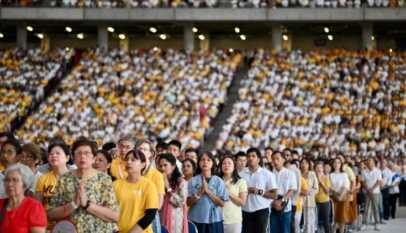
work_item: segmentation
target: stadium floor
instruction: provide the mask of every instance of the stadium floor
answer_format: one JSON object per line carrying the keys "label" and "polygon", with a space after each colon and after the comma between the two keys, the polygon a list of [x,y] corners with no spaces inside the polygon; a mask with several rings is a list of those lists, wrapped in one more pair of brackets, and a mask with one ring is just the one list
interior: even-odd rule
{"label": "stadium floor", "polygon": [[383,233],[402,233],[406,232],[406,207],[402,207],[398,209],[397,213],[397,217],[396,219],[392,219],[386,222],[386,224],[378,226],[380,230],[381,231],[374,231],[373,227],[369,226],[366,230],[360,231],[360,233],[374,233],[378,232]]}

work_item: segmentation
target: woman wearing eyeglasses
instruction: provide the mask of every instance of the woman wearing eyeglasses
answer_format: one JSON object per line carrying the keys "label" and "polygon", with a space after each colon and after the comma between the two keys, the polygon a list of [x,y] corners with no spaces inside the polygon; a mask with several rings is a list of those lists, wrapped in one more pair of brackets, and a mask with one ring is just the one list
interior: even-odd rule
{"label": "woman wearing eyeglasses", "polygon": [[112,181],[109,175],[103,172],[98,171],[92,167],[97,150],[96,143],[86,138],[82,137],[74,142],[72,148],[74,156],[74,162],[78,169],[64,175],[59,178],[55,194],[50,201],[48,215],[49,219],[57,221],[68,219],[74,224],[78,232],[85,233],[91,232],[106,233],[111,233],[117,229],[117,223],[119,215],[117,201],[114,193]]}

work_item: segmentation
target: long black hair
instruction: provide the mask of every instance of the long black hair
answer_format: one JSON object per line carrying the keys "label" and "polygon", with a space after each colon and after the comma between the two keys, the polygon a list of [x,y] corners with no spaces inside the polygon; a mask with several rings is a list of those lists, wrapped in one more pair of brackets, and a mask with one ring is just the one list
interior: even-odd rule
{"label": "long black hair", "polygon": [[219,175],[222,179],[224,176],[224,174],[222,170],[222,165],[225,160],[226,159],[230,159],[232,162],[234,166],[234,169],[231,175],[232,179],[232,184],[236,184],[240,178],[237,171],[235,162],[232,156],[228,155],[225,155],[221,160],[219,164]]}
{"label": "long black hair", "polygon": [[211,152],[207,151],[207,152],[202,153],[201,157],[200,155],[198,160],[196,174],[200,174],[199,175],[203,172],[202,171],[200,167],[200,163],[204,156],[206,156],[211,160],[213,165],[211,169],[211,174],[212,176],[216,174],[216,163],[214,157],[214,156]]}
{"label": "long black hair", "polygon": [[170,153],[164,153],[159,155],[159,162],[164,159],[165,160],[169,162],[173,167],[174,165],[174,169],[170,177],[169,176],[169,181],[170,185],[172,188],[176,188],[179,184],[180,179],[182,176],[176,164],[176,158]]}
{"label": "long black hair", "polygon": [[194,160],[190,159],[191,158],[186,158],[186,160],[185,158],[182,162],[183,167],[185,163],[188,162],[191,164],[193,171],[193,176],[195,176],[197,168],[197,165]]}

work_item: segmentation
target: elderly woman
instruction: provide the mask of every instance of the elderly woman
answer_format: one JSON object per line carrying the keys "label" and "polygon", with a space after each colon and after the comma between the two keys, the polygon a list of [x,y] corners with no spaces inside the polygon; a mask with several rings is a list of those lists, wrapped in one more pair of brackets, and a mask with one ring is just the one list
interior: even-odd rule
{"label": "elderly woman", "polygon": [[48,217],[52,220],[58,221],[68,218],[76,227],[79,232],[86,233],[91,232],[110,233],[117,229],[116,223],[119,217],[117,201],[113,190],[112,181],[109,175],[103,172],[98,171],[92,167],[96,153],[96,143],[84,137],[81,137],[73,143],[72,149],[77,170],[72,171],[65,174],[59,178],[55,194],[49,204]]}
{"label": "elderly woman", "polygon": [[15,164],[7,168],[5,172],[4,187],[9,198],[4,199],[0,199],[0,232],[27,233],[46,233],[47,220],[45,211],[41,203],[34,199],[25,195],[25,191],[32,185],[34,176],[30,168],[21,164]]}

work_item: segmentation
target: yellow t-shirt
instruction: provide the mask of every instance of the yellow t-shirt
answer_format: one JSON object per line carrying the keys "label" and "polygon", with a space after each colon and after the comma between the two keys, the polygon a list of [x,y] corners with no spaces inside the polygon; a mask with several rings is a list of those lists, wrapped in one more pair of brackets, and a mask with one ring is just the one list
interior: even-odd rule
{"label": "yellow t-shirt", "polygon": [[0,172],[3,172],[5,170],[5,166],[4,165],[0,163]]}
{"label": "yellow t-shirt", "polygon": [[[154,184],[149,180],[143,177],[136,183],[130,183],[124,179],[116,180],[113,185],[120,208],[120,213],[118,225],[120,233],[126,233],[130,231],[144,215],[146,209],[158,209],[159,204],[158,195]],[[151,225],[142,232],[145,233],[153,233]]]}
{"label": "yellow t-shirt", "polygon": [[144,177],[151,181],[154,184],[159,195],[164,195],[165,193],[165,187],[164,178],[163,174],[156,169],[151,167],[147,173]]}
{"label": "yellow t-shirt", "polygon": [[48,206],[48,204],[51,198],[55,195],[56,191],[56,187],[58,178],[53,171],[51,171],[43,175],[38,179],[36,187],[36,193],[40,193],[43,198],[42,204],[46,209]]}
{"label": "yellow t-shirt", "polygon": [[[319,191],[315,196],[317,204],[318,203],[324,203],[329,201],[330,199],[329,194],[325,192],[323,188],[319,184]],[[328,176],[324,176],[321,178],[321,182],[328,188],[332,187],[331,186],[331,183],[329,178]]]}
{"label": "yellow t-shirt", "polygon": [[[302,176],[301,175],[300,182],[301,188],[300,192],[308,192],[310,188],[309,189],[309,185],[306,179]],[[297,213],[302,212],[303,196],[299,195],[296,201],[296,211],[299,212]]]}
{"label": "yellow t-shirt", "polygon": [[[230,200],[225,203],[223,208],[224,224],[233,224],[242,223],[242,216],[241,207],[240,207],[236,205]],[[230,185],[230,189],[229,187],[228,192],[236,196],[240,196],[238,195],[243,192],[247,192],[247,184],[245,180],[243,179],[239,179],[236,184]]]}
{"label": "yellow t-shirt", "polygon": [[127,178],[128,175],[125,168],[125,161],[119,158],[113,160],[111,165],[110,172],[113,177],[117,179],[123,179]]}
{"label": "yellow t-shirt", "polygon": [[352,169],[352,168],[347,165],[344,165],[343,170],[348,176],[351,182],[355,182],[356,179],[355,174]]}

